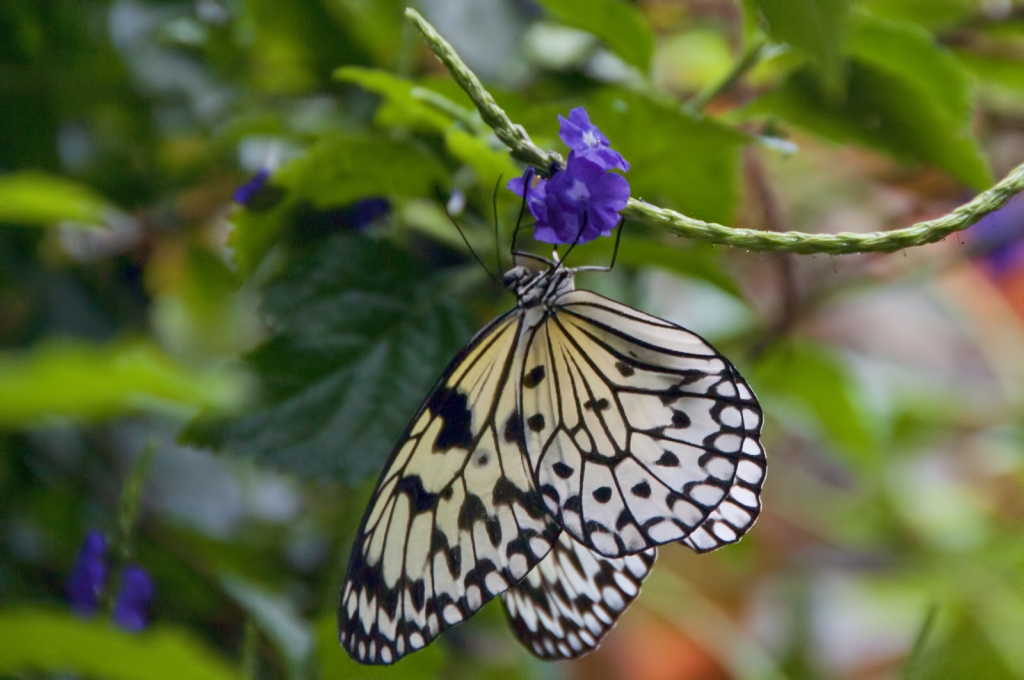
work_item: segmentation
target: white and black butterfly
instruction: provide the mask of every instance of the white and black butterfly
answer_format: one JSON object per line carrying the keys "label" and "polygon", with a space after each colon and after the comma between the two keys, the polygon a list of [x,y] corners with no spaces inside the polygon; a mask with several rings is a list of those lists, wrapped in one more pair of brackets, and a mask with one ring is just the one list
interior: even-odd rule
{"label": "white and black butterfly", "polygon": [[763,413],[753,393],[729,361],[689,330],[574,286],[575,273],[597,267],[566,268],[557,258],[538,273],[517,265],[503,277],[519,304],[483,328],[447,367],[390,456],[355,540],[339,608],[339,641],[356,661],[387,665],[424,646],[501,593],[518,639],[541,658],[572,658],[594,649],[637,593],[654,562],[656,546],[677,540],[702,553],[739,540],[757,518],[767,462],[759,439]]}

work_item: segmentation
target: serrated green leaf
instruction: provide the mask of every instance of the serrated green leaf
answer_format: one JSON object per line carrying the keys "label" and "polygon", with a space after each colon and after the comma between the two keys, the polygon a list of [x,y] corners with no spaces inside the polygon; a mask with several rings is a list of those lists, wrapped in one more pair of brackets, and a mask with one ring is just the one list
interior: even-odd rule
{"label": "serrated green leaf", "polygon": [[791,405],[812,417],[825,441],[834,443],[860,462],[870,462],[875,458],[877,451],[876,439],[863,410],[858,403],[853,382],[841,359],[824,347],[803,343],[782,346],[769,353],[756,366],[750,381],[770,411],[773,406],[781,403]]}
{"label": "serrated green leaf", "polygon": [[33,171],[0,175],[0,224],[4,222],[31,225],[48,226],[68,221],[85,226],[102,224],[105,216],[113,210],[108,202],[86,186],[67,179]]}
{"label": "serrated green leaf", "polygon": [[237,374],[220,370],[199,370],[183,365],[150,343],[140,341],[103,346],[72,342],[54,342],[37,347],[26,353],[8,353],[0,356],[0,425],[19,426],[36,423],[51,417],[61,417],[84,421],[94,421],[131,413],[150,412],[190,415],[200,409],[231,409],[241,403],[245,385]]}
{"label": "serrated green leaf", "polygon": [[767,24],[768,33],[776,41],[786,43],[806,54],[810,60],[816,73],[823,79],[827,91],[833,96],[843,91],[843,52],[849,29],[850,0],[746,0],[759,10]]}
{"label": "serrated green leaf", "polygon": [[645,73],[649,72],[654,46],[654,37],[645,17],[638,9],[622,0],[589,0],[582,2],[571,0],[539,0],[539,4],[561,23],[588,31],[603,41],[608,47],[625,61]]}
{"label": "serrated green leaf", "polygon": [[847,49],[858,61],[900,78],[918,89],[938,107],[945,108],[953,120],[967,125],[972,106],[972,85],[970,76],[952,53],[937,42],[929,32],[915,25],[882,19],[863,12],[855,12],[853,16],[852,27]]}
{"label": "serrated green leaf", "polygon": [[0,612],[0,673],[20,676],[27,673],[70,674],[102,680],[231,680],[239,677],[228,664],[185,631],[168,627],[154,626],[145,632],[134,634],[115,629],[109,622],[98,620],[83,620],[68,614],[28,608]]}
{"label": "serrated green leaf", "polygon": [[944,170],[973,188],[982,189],[992,184],[991,172],[977,142],[962,121],[953,119],[946,109],[905,79],[883,71],[872,65],[853,60],[849,65],[849,77],[846,100],[841,102],[824,96],[816,82],[806,70],[793,75],[780,87],[753,103],[746,111],[752,114],[770,114],[825,138],[842,143],[854,142],[875,148],[905,162],[925,162]]}
{"label": "serrated green leaf", "polygon": [[290,162],[274,174],[272,181],[286,192],[284,199],[268,210],[241,209],[231,217],[235,227],[229,240],[239,272],[244,277],[249,277],[294,218],[296,208],[305,205],[322,209],[345,206],[359,199],[374,196],[382,196],[392,200],[432,196],[435,186],[446,184],[450,173],[438,159],[411,142],[374,136],[360,137],[336,134],[326,136],[310,148],[305,155]]}
{"label": "serrated green leaf", "polygon": [[263,309],[273,333],[269,340],[247,358],[262,387],[263,401],[246,415],[217,425],[211,430],[193,429],[193,441],[217,444],[226,451],[255,457],[259,461],[306,476],[333,478],[353,483],[377,471],[444,366],[469,337],[471,329],[465,314],[436,278],[427,277],[405,252],[385,241],[376,241],[357,233],[344,233],[304,247],[290,257],[282,272],[263,287]]}
{"label": "serrated green leaf", "polygon": [[385,98],[387,104],[380,107],[375,116],[375,122],[384,127],[404,126],[416,130],[432,132],[444,132],[453,122],[452,118],[413,96],[411,91],[417,84],[384,71],[357,67],[343,67],[336,70],[333,75],[336,80],[354,83]]}

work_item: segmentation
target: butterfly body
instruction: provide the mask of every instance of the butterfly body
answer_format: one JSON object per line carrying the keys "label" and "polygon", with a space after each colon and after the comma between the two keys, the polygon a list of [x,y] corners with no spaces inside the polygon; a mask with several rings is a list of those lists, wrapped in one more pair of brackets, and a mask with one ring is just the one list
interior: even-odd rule
{"label": "butterfly body", "polygon": [[506,608],[518,636],[534,653],[546,658],[569,658],[593,649],[638,591],[654,560],[655,546],[676,540],[702,553],[738,540],[756,520],[765,467],[760,442],[761,412],[753,393],[729,362],[700,338],[687,330],[574,286],[575,273],[591,268],[568,269],[556,260],[539,273],[517,265],[504,274],[504,283],[516,296],[518,305],[483,328],[448,366],[390,456],[356,538],[339,609],[339,639],[349,654],[362,663],[388,664],[432,641],[441,631],[464,620],[492,598],[505,592]]}

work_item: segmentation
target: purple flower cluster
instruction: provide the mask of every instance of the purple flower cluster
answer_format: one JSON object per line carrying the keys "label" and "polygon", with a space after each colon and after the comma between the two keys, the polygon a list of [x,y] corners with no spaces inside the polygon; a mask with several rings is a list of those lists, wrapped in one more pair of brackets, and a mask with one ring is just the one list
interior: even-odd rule
{"label": "purple flower cluster", "polygon": [[525,193],[527,206],[536,220],[534,236],[536,240],[554,244],[586,243],[600,236],[608,236],[618,223],[620,210],[625,207],[630,195],[630,189],[626,178],[610,170],[628,171],[629,165],[622,155],[612,149],[608,140],[590,121],[586,111],[581,107],[571,110],[568,119],[559,116],[560,126],[559,136],[571,150],[564,170],[557,172],[549,179],[535,178],[532,167],[522,176],[511,180],[506,187],[522,197]]}
{"label": "purple flower cluster", "polygon": [[[70,608],[80,616],[89,617],[95,616],[99,608],[100,599],[107,587],[108,568],[107,555],[108,543],[101,532],[93,530],[88,533],[76,558],[75,564],[67,583],[66,592]],[[128,631],[138,631],[143,629],[148,621],[149,607],[154,595],[154,587],[151,577],[141,566],[127,565],[120,571],[120,589],[115,599],[112,615],[115,624]]]}

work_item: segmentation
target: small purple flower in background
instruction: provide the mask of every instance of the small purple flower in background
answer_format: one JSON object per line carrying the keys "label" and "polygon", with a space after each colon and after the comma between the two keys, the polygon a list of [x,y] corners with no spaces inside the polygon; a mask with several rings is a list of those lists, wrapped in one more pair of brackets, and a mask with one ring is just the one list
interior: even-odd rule
{"label": "small purple flower in background", "polygon": [[92,529],[86,536],[76,558],[75,564],[67,583],[66,593],[70,607],[77,614],[84,617],[90,617],[96,614],[101,596],[106,586],[108,567],[106,559],[107,543],[103,533]]}
{"label": "small purple flower in background", "polygon": [[390,203],[385,197],[371,197],[359,200],[346,207],[348,227],[361,231],[387,214],[390,210]]}
{"label": "small purple flower in background", "polygon": [[585,243],[610,234],[619,222],[619,213],[627,204],[630,194],[630,187],[625,177],[609,171],[613,169],[628,170],[629,165],[619,153],[611,149],[607,138],[591,123],[584,109],[578,108],[571,111],[568,119],[559,117],[561,124],[560,137],[572,149],[564,170],[557,172],[548,180],[535,179],[532,167],[522,177],[511,179],[506,187],[521,196],[525,195],[528,208],[536,220],[534,238],[539,241],[555,244]]}
{"label": "small purple flower in background", "polygon": [[144,629],[149,619],[149,607],[154,594],[154,587],[151,577],[143,568],[135,565],[128,565],[121,571],[121,589],[116,598],[112,614],[113,620],[120,627],[133,633]]}
{"label": "small purple flower in background", "polygon": [[[97,612],[108,583],[107,541],[101,531],[91,530],[87,534],[67,583],[67,596],[70,608],[82,617],[93,617]],[[141,630],[146,626],[149,616],[149,607],[155,591],[151,577],[141,566],[127,565],[120,572],[120,590],[115,600],[112,617],[116,625],[126,630],[134,632]]]}
{"label": "small purple flower in background", "polygon": [[592,124],[587,113],[582,106],[571,110],[567,119],[559,115],[560,127],[559,137],[575,154],[593,161],[606,170],[617,169],[628,172],[630,164],[617,152],[610,148],[610,142],[597,127]]}
{"label": "small purple flower in background", "polygon": [[240,205],[248,205],[262,188],[266,183],[270,176],[270,168],[264,167],[259,170],[250,180],[236,189],[233,195],[233,200]]}

